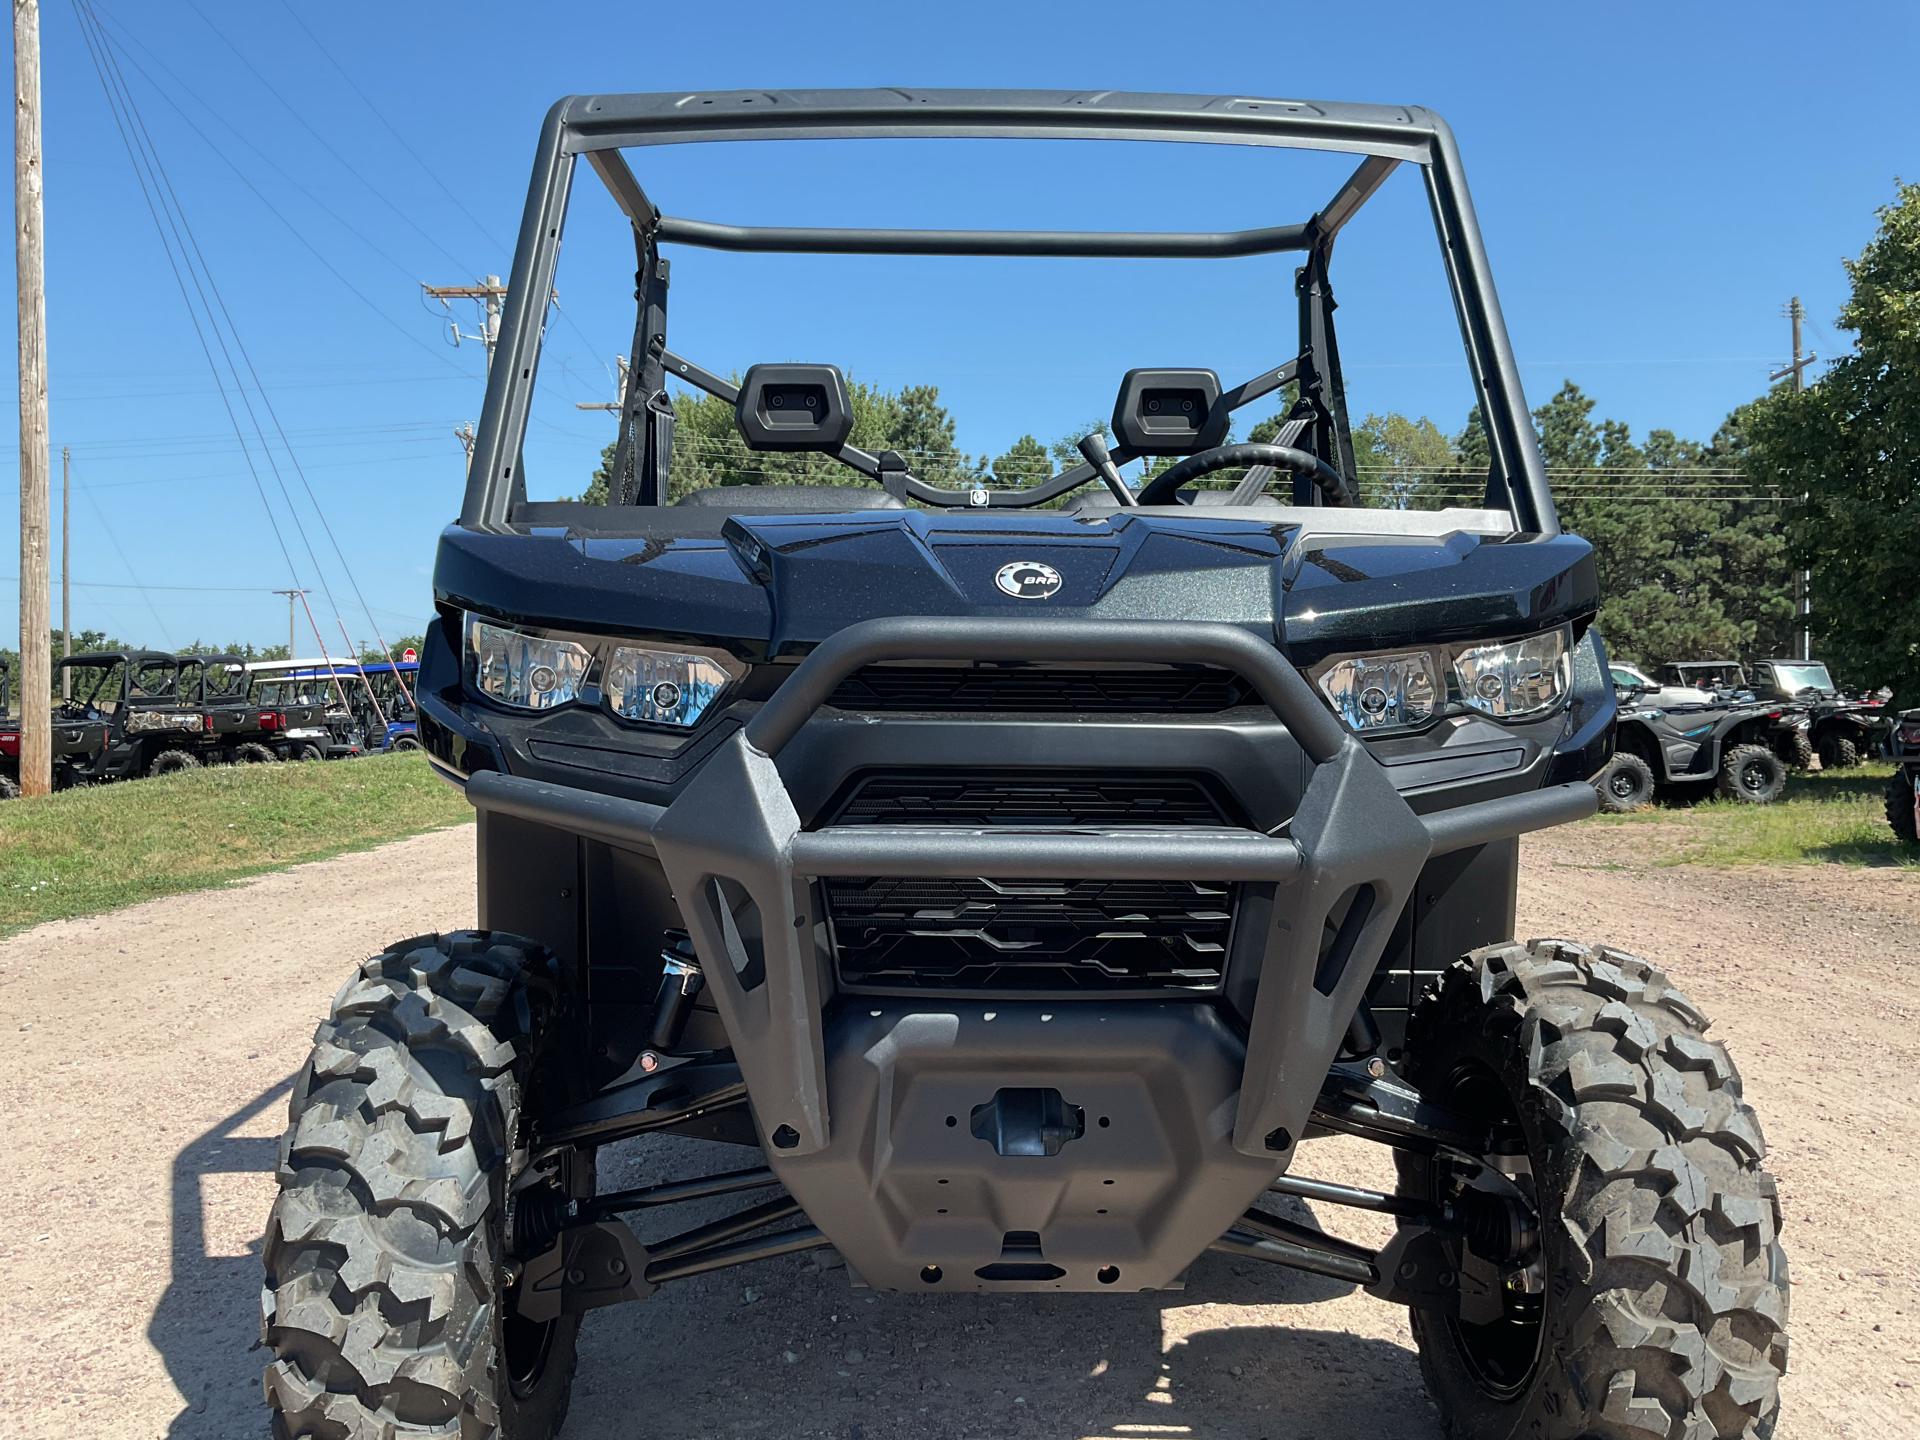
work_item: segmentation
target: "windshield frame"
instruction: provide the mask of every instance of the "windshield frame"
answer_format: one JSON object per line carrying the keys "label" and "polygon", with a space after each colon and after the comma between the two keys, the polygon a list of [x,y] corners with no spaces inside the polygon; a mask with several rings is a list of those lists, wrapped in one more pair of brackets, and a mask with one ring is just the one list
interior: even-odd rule
{"label": "windshield frame", "polygon": [[[1371,106],[1265,98],[1054,91],[887,91],[744,91],[566,97],[552,106],[543,125],[458,524],[487,533],[527,533],[529,526],[513,517],[527,502],[522,452],[576,160],[586,154],[634,224],[642,265],[643,321],[650,260],[661,240],[713,244],[715,227],[659,215],[617,152],[660,144],[819,138],[1064,138],[1174,141],[1336,151],[1369,157],[1319,213],[1271,230],[1204,235],[1047,237],[1054,253],[1237,253],[1217,247],[1265,234],[1274,249],[1303,248],[1281,232],[1321,230],[1323,265],[1331,235],[1367,197],[1363,176],[1386,173],[1374,160],[1415,163],[1421,170],[1491,455],[1487,504],[1508,510],[1518,533],[1546,539],[1560,533],[1544,468],[1452,134],[1438,114],[1418,107]],[[793,231],[756,248],[817,249],[823,234],[844,250],[853,234],[862,253],[1019,253],[1013,232],[830,231],[796,245]],[[988,249],[932,250],[959,235],[1001,237]],[[1148,241],[1163,248],[1115,252],[1116,244]]]}

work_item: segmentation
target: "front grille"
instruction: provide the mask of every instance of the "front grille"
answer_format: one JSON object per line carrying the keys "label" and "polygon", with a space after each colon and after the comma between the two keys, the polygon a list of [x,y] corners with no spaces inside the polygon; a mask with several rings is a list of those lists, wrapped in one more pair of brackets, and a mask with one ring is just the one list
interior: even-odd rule
{"label": "front grille", "polygon": [[885,988],[1053,991],[1217,987],[1222,980],[1232,917],[1230,886],[1177,881],[1125,880],[1024,881],[915,878],[825,881],[830,924],[844,984]]}
{"label": "front grille", "polygon": [[1214,713],[1252,702],[1255,697],[1246,682],[1232,672],[1199,666],[1158,669],[1078,670],[1040,667],[872,666],[855,673],[839,684],[827,703],[838,709],[856,711],[1127,713]]}
{"label": "front grille", "polygon": [[[945,878],[834,879],[821,880],[824,904],[843,985],[880,989],[1048,992],[1215,989],[1222,983],[1237,894],[1230,884],[1180,881]],[[1209,775],[961,770],[928,772],[880,771],[856,776],[825,811],[828,825],[954,825],[970,828],[1096,826],[1216,827],[1241,824],[1237,807]]]}

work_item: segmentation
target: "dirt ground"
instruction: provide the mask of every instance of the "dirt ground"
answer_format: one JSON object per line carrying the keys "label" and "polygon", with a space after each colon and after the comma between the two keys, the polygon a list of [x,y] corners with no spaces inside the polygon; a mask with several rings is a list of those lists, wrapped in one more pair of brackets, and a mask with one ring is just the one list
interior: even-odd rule
{"label": "dirt ground", "polygon": [[[330,996],[353,962],[394,938],[473,921],[472,829],[464,826],[213,891],[160,900],[101,917],[49,924],[0,943],[0,1117],[14,1157],[0,1179],[0,1437],[251,1437],[267,1432],[258,1383],[259,1244],[287,1085]],[[866,1295],[829,1259],[791,1257],[670,1286],[649,1301],[589,1318],[569,1436],[598,1440],[709,1436],[953,1437],[1437,1438],[1402,1313],[1332,1282],[1210,1254],[1193,1266],[1184,1293],[1018,1298]],[[1634,858],[1629,833],[1582,826],[1525,842],[1519,933],[1610,940],[1663,963],[1718,1022],[1769,1132],[1794,1275],[1793,1354],[1778,1440],[1920,1436],[1920,974],[1920,873],[1888,870],[1648,868]],[[738,1165],[738,1152],[655,1143],[604,1157],[603,1182],[617,1187]],[[1302,1154],[1300,1173],[1386,1182],[1382,1155],[1359,1143],[1325,1141]],[[1315,1216],[1330,1230],[1377,1242],[1383,1231],[1323,1205]]]}

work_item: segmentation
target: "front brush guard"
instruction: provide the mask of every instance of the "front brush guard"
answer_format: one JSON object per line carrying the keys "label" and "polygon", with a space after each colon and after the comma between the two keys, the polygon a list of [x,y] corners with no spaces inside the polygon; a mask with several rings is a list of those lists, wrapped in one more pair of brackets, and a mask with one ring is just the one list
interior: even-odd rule
{"label": "front brush guard", "polygon": [[[1272,645],[1228,624],[897,617],[853,624],[817,647],[743,729],[719,747],[668,808],[492,773],[476,773],[466,785],[471,803],[658,855],[696,946],[764,1135],[776,1155],[813,1155],[829,1145],[823,1014],[809,882],[827,876],[1142,878],[1264,882],[1275,885],[1231,1143],[1240,1154],[1280,1160],[1302,1133],[1344,1034],[1400,913],[1428,857],[1584,817],[1597,806],[1591,786],[1571,784],[1457,808],[1423,819],[1415,815],[1364,746],[1346,731]],[[1237,828],[1182,832],[1087,827],[1005,830],[877,826],[805,832],[774,760],[845,677],[877,661],[940,659],[1200,662],[1232,670],[1248,681],[1289,730],[1314,768],[1285,839]],[[741,897],[751,900],[761,919],[758,936],[740,932]],[[1345,905],[1329,942],[1328,917]]]}

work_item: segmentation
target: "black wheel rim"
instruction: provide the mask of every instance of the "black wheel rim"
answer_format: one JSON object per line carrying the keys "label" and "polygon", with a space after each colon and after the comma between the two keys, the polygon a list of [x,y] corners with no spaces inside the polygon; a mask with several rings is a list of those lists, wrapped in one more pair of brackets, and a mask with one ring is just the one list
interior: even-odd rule
{"label": "black wheel rim", "polygon": [[1638,777],[1631,772],[1623,769],[1615,772],[1609,782],[1609,789],[1614,798],[1624,801],[1630,801],[1637,797],[1640,787]]}
{"label": "black wheel rim", "polygon": [[[1492,1399],[1508,1402],[1528,1389],[1537,1371],[1545,1327],[1544,1297],[1506,1295],[1506,1314],[1501,1320],[1483,1325],[1466,1323],[1453,1316],[1446,1320],[1449,1332],[1476,1385]],[[1500,1079],[1483,1065],[1469,1064],[1456,1071],[1450,1089],[1449,1105],[1489,1121],[1519,1123],[1516,1104]],[[1430,1172],[1435,1178],[1435,1199],[1446,1198],[1438,1192],[1447,1170],[1437,1164]]]}
{"label": "black wheel rim", "polygon": [[1758,761],[1751,762],[1742,769],[1741,778],[1744,788],[1755,794],[1762,794],[1768,789],[1772,778],[1768,767]]}
{"label": "black wheel rim", "polygon": [[518,1399],[524,1400],[535,1391],[544,1375],[552,1352],[559,1321],[538,1322],[527,1320],[517,1313],[518,1284],[501,1293],[500,1302],[503,1308],[501,1331],[502,1359],[512,1393]]}

